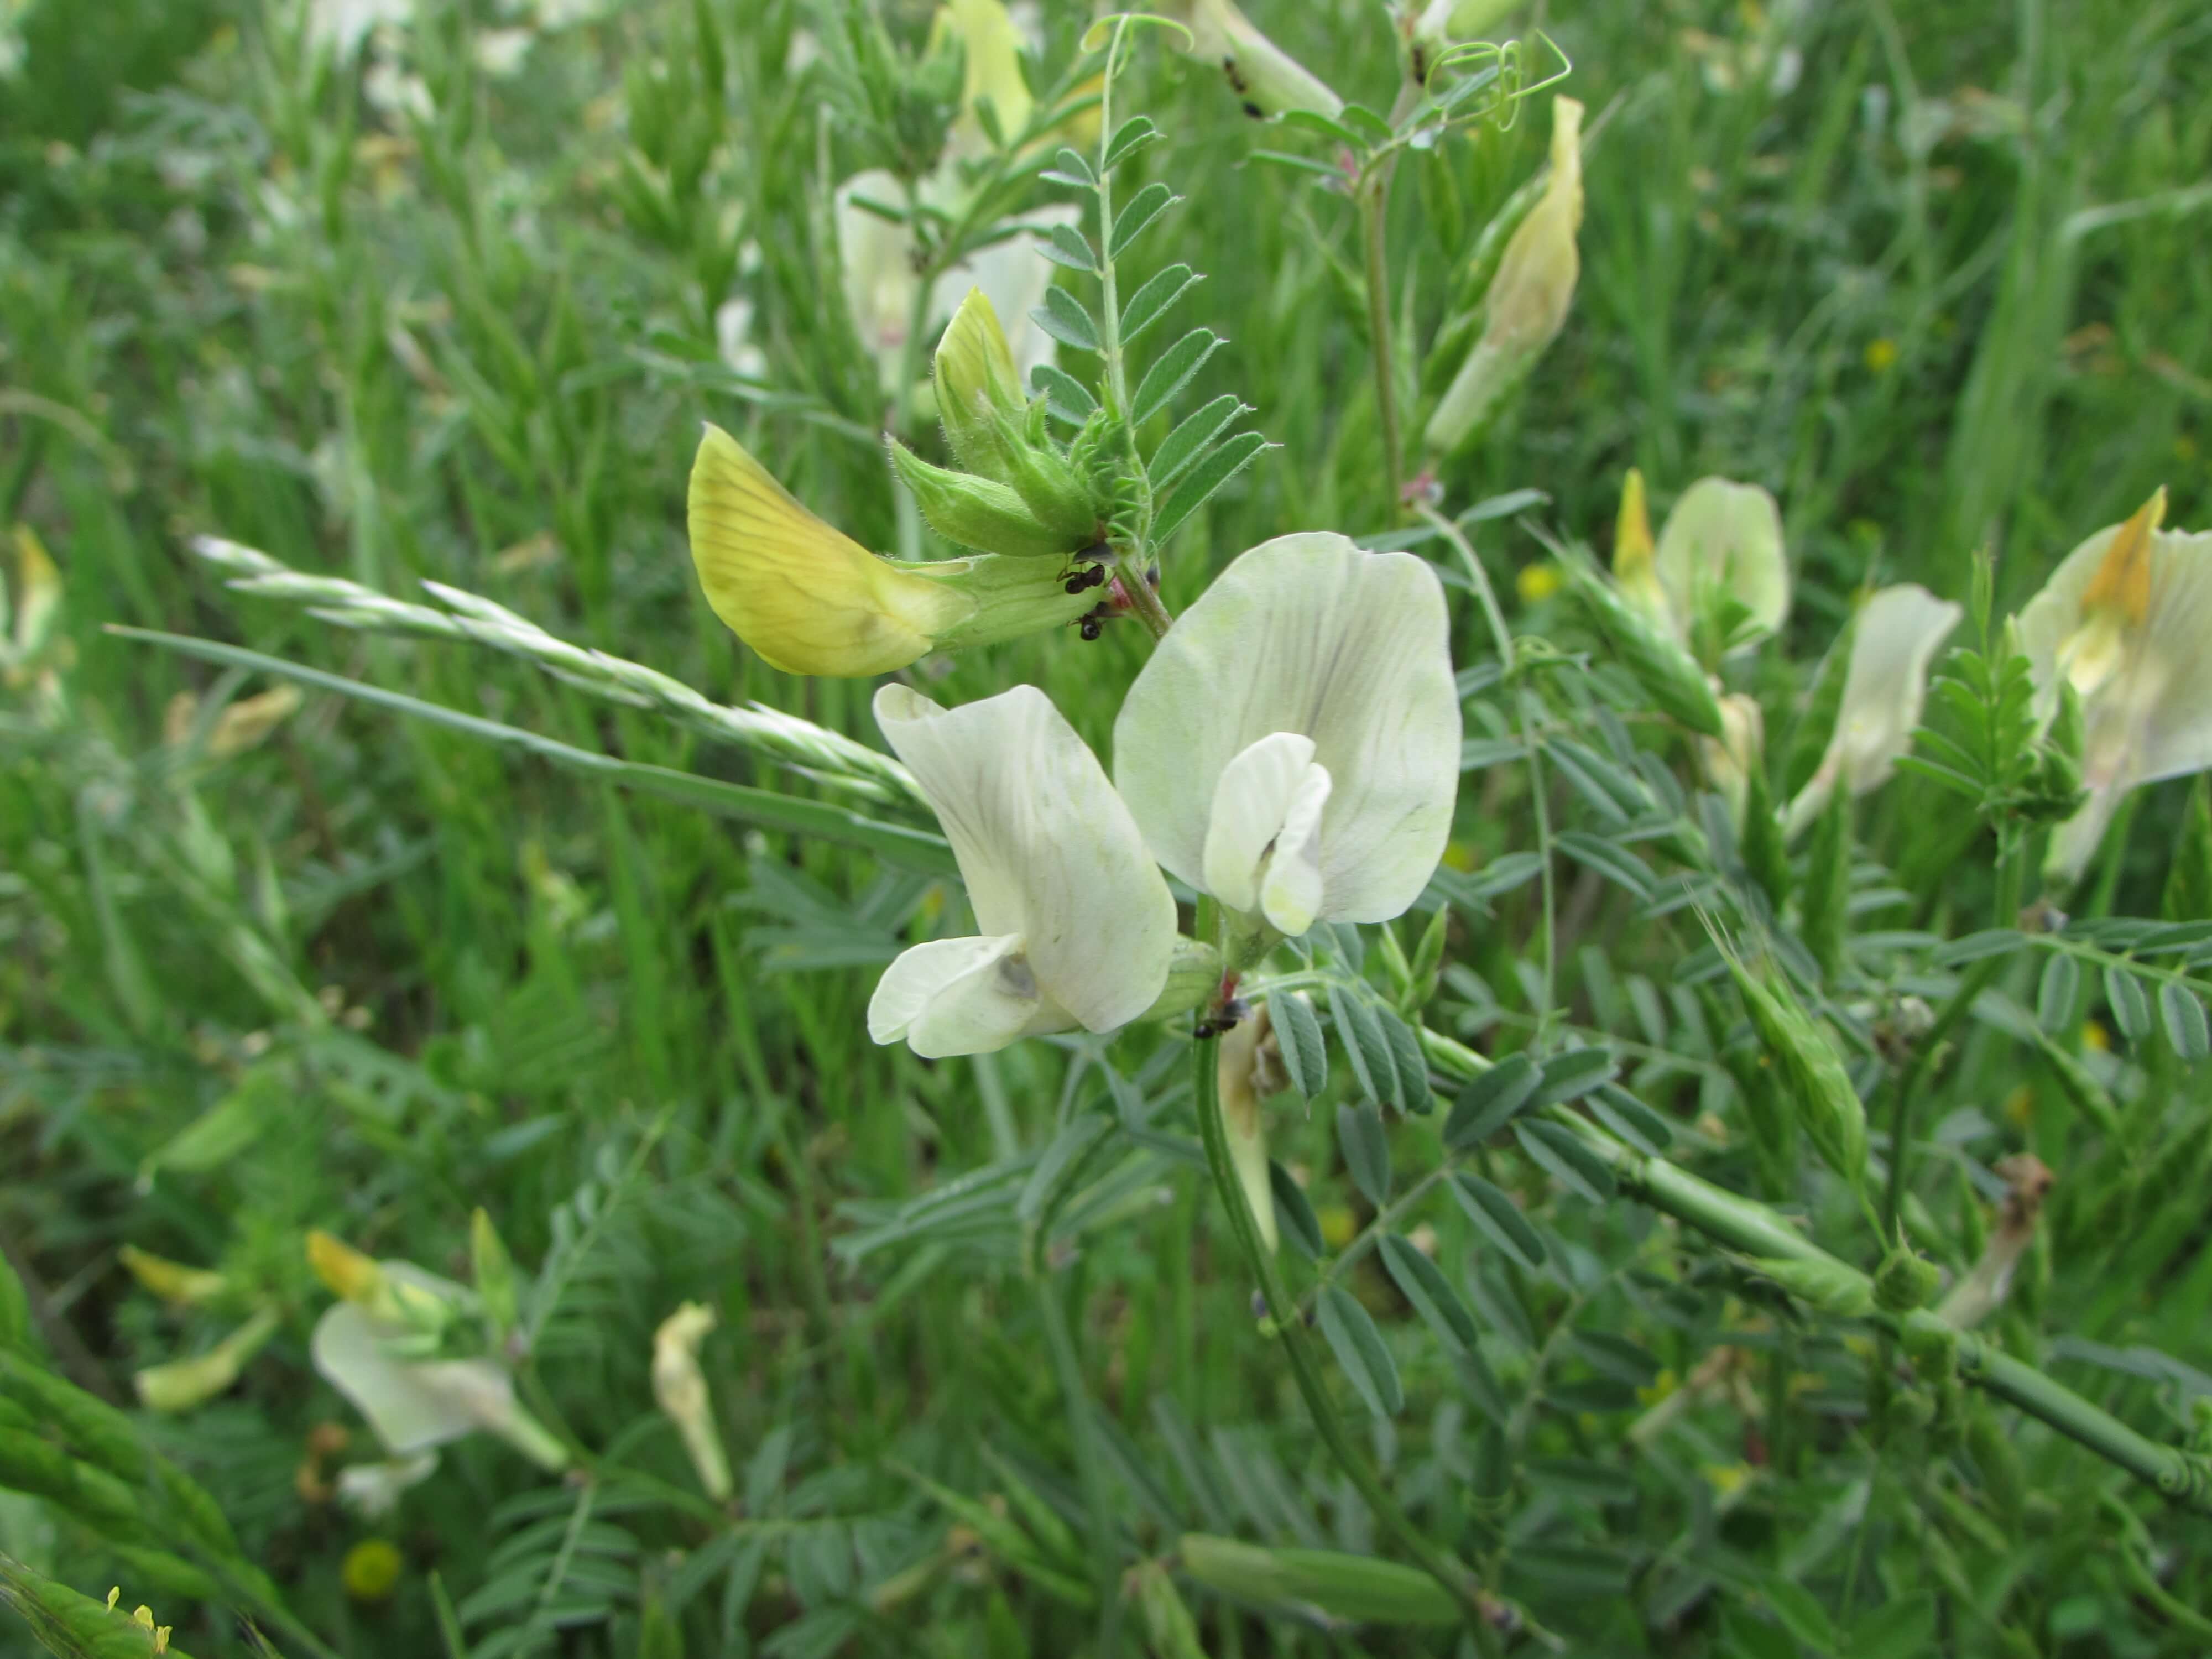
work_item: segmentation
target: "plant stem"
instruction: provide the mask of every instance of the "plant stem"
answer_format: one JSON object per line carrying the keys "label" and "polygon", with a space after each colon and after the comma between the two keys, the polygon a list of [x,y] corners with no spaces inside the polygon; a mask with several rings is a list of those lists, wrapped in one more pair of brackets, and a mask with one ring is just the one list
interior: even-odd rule
{"label": "plant stem", "polygon": [[[1516,695],[1511,703],[1516,732],[1522,742],[1529,774],[1538,850],[1542,921],[1540,998],[1535,1011],[1533,1045],[1540,1053],[1544,1046],[1553,1001],[1556,967],[1557,890],[1546,782],[1538,734]],[[1472,546],[1456,523],[1424,501],[1418,512],[1455,550],[1477,594],[1501,665],[1501,685],[1509,689],[1516,665],[1516,646],[1487,574]]]}
{"label": "plant stem", "polygon": [[1403,458],[1397,397],[1395,351],[1389,301],[1387,234],[1389,183],[1395,167],[1385,162],[1359,189],[1359,210],[1364,247],[1369,333],[1387,491],[1385,524],[1395,524],[1403,508]]}
{"label": "plant stem", "polygon": [[1923,1039],[1896,1084],[1892,1118],[1889,1168],[1881,1220],[1881,1237],[1886,1242],[1894,1236],[1905,1191],[1918,1086],[1932,1068],[1937,1051],[1982,993],[1994,981],[2007,958],[1999,955],[1972,963]]}
{"label": "plant stem", "polygon": [[1364,1498],[1377,1524],[1453,1597],[1483,1654],[1491,1656],[1503,1652],[1470,1571],[1431,1542],[1398,1504],[1364,1454],[1354,1445],[1327,1387],[1310,1338],[1263,1239],[1234,1167],[1220,1103],[1216,1048],[1207,1042],[1194,1044],[1195,1109],[1210,1171],[1239,1246],[1256,1279],[1293,1377],[1328,1451]]}
{"label": "plant stem", "polygon": [[[2212,1462],[2150,1440],[2073,1391],[1968,1332],[1957,1336],[1960,1375],[2150,1485],[2179,1505],[2212,1515]],[[1610,1165],[1623,1192],[1746,1255],[1798,1260],[1863,1281],[1870,1297],[1872,1279],[1820,1248],[1769,1206],[1718,1188],[1665,1159],[1633,1149],[1581,1115],[1563,1107],[1547,1109],[1545,1115],[1576,1134]],[[1490,1068],[1492,1062],[1439,1033],[1422,1031],[1423,1050],[1440,1072],[1469,1079]],[[1892,1337],[1909,1328],[1950,1330],[1934,1313],[1923,1309],[1902,1316],[1877,1311],[1869,1321]]]}
{"label": "plant stem", "polygon": [[1079,1354],[1048,1263],[1041,1259],[1033,1263],[1031,1282],[1045,1327],[1054,1370],[1065,1403],[1078,1466],[1079,1479],[1089,1518],[1093,1568],[1100,1604],[1097,1659],[1114,1659],[1121,1652],[1119,1551]]}
{"label": "plant stem", "polygon": [[[1395,143],[1369,160],[1358,186],[1370,348],[1387,488],[1385,524],[1396,524],[1404,510],[1404,465],[1390,295],[1388,238],[1389,202],[1398,158]],[[1421,97],[1422,84],[1411,75],[1409,64],[1389,118],[1394,128]]]}

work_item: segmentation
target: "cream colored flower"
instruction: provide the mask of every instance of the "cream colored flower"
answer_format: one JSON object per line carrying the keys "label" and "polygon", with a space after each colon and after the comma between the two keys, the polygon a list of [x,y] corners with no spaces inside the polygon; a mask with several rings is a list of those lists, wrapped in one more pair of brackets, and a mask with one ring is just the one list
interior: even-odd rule
{"label": "cream colored flower", "polygon": [[1668,515],[1659,536],[1652,563],[1678,637],[1702,653],[1709,645],[1726,653],[1747,647],[1778,631],[1790,610],[1790,580],[1779,513],[1773,496],[1762,488],[1708,477],[1692,484]]}
{"label": "cream colored flower", "polygon": [[1133,684],[1115,726],[1115,779],[1158,860],[1175,875],[1285,934],[1302,934],[1315,921],[1381,921],[1400,915],[1419,896],[1443,855],[1457,792],[1461,714],[1449,658],[1444,593],[1432,568],[1409,553],[1366,553],[1344,536],[1317,532],[1281,537],[1243,554],[1170,629]]}
{"label": "cream colored flower", "polygon": [[2212,532],[2163,532],[2163,489],[2127,521],[2096,532],[2072,551],[2018,618],[2020,641],[2037,681],[2040,708],[2046,718],[2056,711],[2062,678],[2079,695],[2083,720],[2082,780],[2091,794],[2081,811],[2053,836],[2047,861],[2053,874],[2071,878],[2088,863],[2121,798],[2139,785],[2212,768]]}
{"label": "cream colored flower", "polygon": [[1820,817],[1838,785],[1857,797],[1887,782],[1919,723],[1930,668],[1944,641],[1964,614],[1960,605],[1938,599],[1917,584],[1902,584],[1881,590],[1869,598],[1858,613],[1834,732],[1818,769],[1788,809],[1784,836],[1792,839]]}

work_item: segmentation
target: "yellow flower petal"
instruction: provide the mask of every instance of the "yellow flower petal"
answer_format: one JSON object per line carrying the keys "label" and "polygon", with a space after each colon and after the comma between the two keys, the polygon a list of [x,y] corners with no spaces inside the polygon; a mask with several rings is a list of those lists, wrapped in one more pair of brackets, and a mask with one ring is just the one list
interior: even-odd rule
{"label": "yellow flower petal", "polygon": [[688,513],[690,547],[702,589],[714,611],[747,645],[775,667],[795,673],[856,677],[885,672],[910,664],[931,649],[936,635],[959,619],[969,607],[956,595],[895,568],[808,512],[726,432],[710,425],[702,438],[690,483]]}

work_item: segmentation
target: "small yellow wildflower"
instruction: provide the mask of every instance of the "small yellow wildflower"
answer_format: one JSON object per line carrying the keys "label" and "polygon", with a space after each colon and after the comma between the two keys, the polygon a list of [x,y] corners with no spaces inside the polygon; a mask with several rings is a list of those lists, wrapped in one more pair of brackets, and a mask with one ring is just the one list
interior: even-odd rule
{"label": "small yellow wildflower", "polygon": [[354,1546],[343,1559],[340,1579],[348,1595],[357,1601],[369,1602],[383,1601],[393,1592],[404,1565],[398,1548],[386,1540],[368,1539]]}
{"label": "small yellow wildflower", "polygon": [[1534,605],[1553,597],[1563,586],[1564,578],[1558,566],[1549,561],[1526,566],[1517,574],[1516,591],[1523,604]]}
{"label": "small yellow wildflower", "polygon": [[2093,1018],[2085,1021],[2081,1028],[2081,1040],[2086,1048],[2100,1053],[2109,1052],[2112,1045],[2110,1033],[2101,1022]]}
{"label": "small yellow wildflower", "polygon": [[1647,1407],[1656,1405],[1674,1394],[1679,1386],[1679,1379],[1674,1370],[1669,1367],[1661,1370],[1650,1385],[1638,1388],[1635,1391],[1638,1401]]}
{"label": "small yellow wildflower", "polygon": [[1349,1207],[1341,1204],[1322,1206],[1317,1217],[1324,1243],[1332,1249],[1340,1249],[1347,1245],[1357,1231],[1356,1218]]}
{"label": "small yellow wildflower", "polygon": [[1734,1497],[1743,1490],[1753,1478],[1753,1471],[1744,1462],[1725,1465],[1708,1463],[1702,1466],[1701,1473],[1719,1496],[1724,1498]]}
{"label": "small yellow wildflower", "polygon": [[1864,349],[1863,362],[1869,371],[1877,374],[1886,373],[1894,366],[1899,357],[1899,347],[1894,340],[1887,337],[1881,337],[1869,342]]}
{"label": "small yellow wildflower", "polygon": [[2002,1107],[2003,1116],[2014,1126],[2024,1130],[2033,1124],[2034,1101],[2033,1090],[2026,1084],[2016,1087],[2007,1096]]}

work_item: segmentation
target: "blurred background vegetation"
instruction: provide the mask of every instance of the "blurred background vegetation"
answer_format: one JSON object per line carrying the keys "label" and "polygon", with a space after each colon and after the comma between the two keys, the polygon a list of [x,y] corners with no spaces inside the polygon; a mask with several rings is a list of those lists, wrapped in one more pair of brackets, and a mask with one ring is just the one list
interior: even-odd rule
{"label": "blurred background vegetation", "polygon": [[[463,736],[310,695],[294,708],[239,702],[268,685],[104,633],[110,623],[234,641],[634,760],[749,777],[750,763],[468,648],[392,642],[223,592],[186,541],[203,532],[405,595],[421,578],[488,597],[733,703],[756,698],[872,739],[864,685],[794,680],[744,654],[698,602],[681,503],[703,419],[730,427],[799,495],[865,544],[892,544],[874,365],[843,315],[828,204],[856,165],[814,74],[793,69],[807,9],[777,0],[636,0],[635,4],[366,3],[377,23],[353,66],[319,73],[245,0],[0,0],[0,528],[51,552],[64,594],[58,653],[11,678],[0,718],[0,1239],[58,1369],[89,1394],[125,1401],[131,1371],[204,1348],[264,1298],[282,1314],[275,1340],[217,1401],[132,1420],[210,1492],[306,1626],[343,1652],[1064,1654],[1089,1623],[990,1553],[946,1545],[945,1510],[905,1470],[1037,1526],[1073,1488],[1061,1405],[999,1221],[903,1240],[885,1218],[949,1176],[1035,1154],[1066,1089],[1097,1086],[1046,1045],[932,1066],[865,1042],[867,991],[929,884],[845,850],[756,832],[550,770]],[[2014,606],[2090,532],[2162,484],[2171,525],[2212,519],[2212,13],[2185,0],[2017,0],[2012,6],[1561,0],[1510,27],[1556,38],[1599,123],[1587,168],[1583,285],[1516,415],[1442,480],[1455,503],[1540,490],[1552,534],[1608,546],[1623,471],[1638,466],[1661,505],[1721,471],[1780,498],[1799,581],[1790,684],[1818,659],[1863,582],[1914,580],[1963,599],[1973,554]],[[1811,1456],[1849,1436],[1815,1390],[1779,1464],[1718,1409],[1685,1485],[1553,1494],[1534,1531],[1583,1514],[1584,1559],[1517,1586],[1585,1651],[1794,1653],[1807,1633],[1717,1609],[1717,1584],[1785,1565],[1859,1606],[1879,1582],[1923,1623],[1835,1650],[2116,1654],[2203,1650],[2062,1525],[2019,1535],[1901,1497],[1903,1479]],[[321,1295],[301,1254],[306,1230],[464,1278],[471,1209],[484,1206],[517,1259],[549,1267],[532,1382],[583,1443],[690,1479],[651,1401],[651,1340],[683,1298],[718,1310],[706,1351],[749,1514],[790,1521],[774,1536],[714,1534],[646,1504],[582,1503],[482,1437],[450,1448],[434,1481],[370,1522],[331,1498],[319,1425],[368,1435],[305,1353]],[[1175,609],[1242,548],[1290,529],[1383,530],[1355,224],[1347,204],[1255,149],[1298,148],[1240,116],[1211,76],[1151,46],[1126,84],[1168,136],[1141,162],[1188,198],[1170,233],[1132,256],[1124,283],[1187,259],[1206,274],[1191,319],[1231,342],[1193,390],[1237,392],[1279,444],[1185,532],[1164,578]],[[1199,1172],[1168,1158],[1085,1241],[1073,1305],[1095,1398],[1132,1463],[1176,1472],[1157,1494],[1130,1475],[1132,1521],[1364,1547],[1244,1316]],[[2187,1377],[2145,1365],[2099,1387],[2212,1393],[2212,1255],[2199,1164],[2115,1216],[2087,1198],[2045,1237],[2045,1317],[2107,1352],[2164,1350]],[[1530,173],[1549,125],[1536,112],[1407,159],[1394,223],[1397,302],[1425,340],[1488,214]],[[1977,1208],[2008,1148],[2036,1149],[2062,1176],[2074,1127],[2033,1054],[1996,1045],[1948,1121],[1960,1185],[1937,1224],[1970,1261]],[[1055,635],[960,659],[933,695],[1042,685],[1101,744],[1141,644],[1110,631],[1091,646]],[[1929,785],[1900,781],[1862,826],[1911,899],[1912,926],[1984,901],[1948,879],[1971,830]],[[1416,1336],[1401,1356],[1416,1404],[1376,1430],[1410,1502],[1455,1513],[1463,1418],[1449,1364]],[[1251,9],[1340,91],[1384,106],[1395,83],[1380,11],[1350,1]],[[1565,1299],[1666,1362],[1653,1373],[1599,1345],[1570,1369],[1657,1399],[1698,1357],[1618,1283],[1527,1288],[1547,1328]],[[1608,1026],[1624,1005],[1614,981],[1657,974],[1695,933],[1638,939],[1625,915],[1582,913],[1562,962],[1578,1018]],[[94,1530],[0,1492],[0,1552],[97,1596],[130,1564]],[[1440,1635],[1301,1633],[1293,1623],[1216,1608],[1209,1652],[1450,1651]],[[1525,893],[1454,932],[1454,961],[1502,1006],[1534,925]],[[1338,1165],[1325,1115],[1285,1123],[1279,1155],[1310,1170],[1323,1234],[1347,1238],[1370,1212]],[[1542,544],[1507,521],[1481,526],[1517,629],[1544,633],[1557,605]],[[2185,786],[2155,792],[2108,901],[2155,915]],[[120,1267],[125,1245],[223,1271],[245,1299],[177,1312]],[[1459,835],[1477,869],[1527,842],[1525,789],[1479,780]],[[1603,1390],[1551,1415],[1553,1450],[1601,1460],[1632,1418]],[[2045,1439],[2027,1478],[2058,1508],[2094,1514],[2103,1475]],[[1957,1554],[1979,1603],[1890,1578],[1901,1556]],[[1643,1222],[1586,1206],[1553,1224],[1609,1261]],[[216,1614],[156,1605],[200,1653],[245,1651]],[[2207,1591],[2212,1531],[2175,1521],[2161,1547]],[[397,1547],[397,1583],[366,1595],[348,1574],[365,1540]],[[1088,15],[1057,3],[1033,17],[1056,69]],[[939,1565],[908,1603],[871,1598],[917,1560]],[[886,5],[895,31],[918,39],[919,6]]]}

